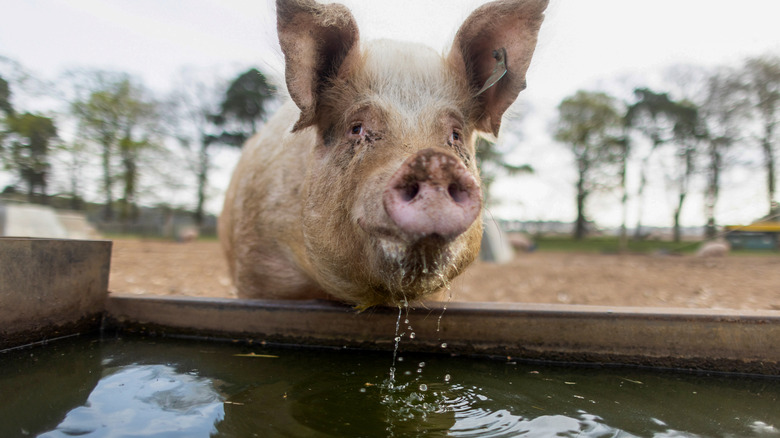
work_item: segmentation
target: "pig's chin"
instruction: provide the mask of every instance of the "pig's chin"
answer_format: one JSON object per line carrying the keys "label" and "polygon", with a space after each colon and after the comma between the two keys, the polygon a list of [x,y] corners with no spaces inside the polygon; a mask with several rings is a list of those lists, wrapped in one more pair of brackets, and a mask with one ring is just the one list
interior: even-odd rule
{"label": "pig's chin", "polygon": [[431,294],[448,287],[450,282],[457,274],[458,246],[458,240],[449,240],[439,236],[433,235],[409,241],[379,237],[374,240],[375,262],[381,277],[381,293],[385,296],[387,304],[398,304],[420,300]]}
{"label": "pig's chin", "polygon": [[[400,305],[422,300],[449,287],[452,280],[473,260],[475,253],[469,250],[469,241],[473,234],[481,235],[481,227],[476,227],[454,238],[449,238],[435,234],[422,236],[403,233],[391,224],[378,220],[374,222],[364,218],[356,219],[357,231],[365,237],[366,245],[364,249],[366,271],[371,289],[368,293],[372,304]],[[370,223],[378,223],[383,225],[369,226]]]}

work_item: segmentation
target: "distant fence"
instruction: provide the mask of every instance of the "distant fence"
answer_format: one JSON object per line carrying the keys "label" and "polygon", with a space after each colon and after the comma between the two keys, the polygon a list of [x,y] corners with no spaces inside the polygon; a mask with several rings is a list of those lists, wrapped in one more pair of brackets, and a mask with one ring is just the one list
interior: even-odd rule
{"label": "distant fence", "polygon": [[95,212],[87,216],[89,220],[102,234],[126,234],[147,237],[158,237],[176,239],[180,238],[182,234],[192,230],[197,229],[199,236],[210,237],[216,236],[216,226],[217,220],[216,216],[210,215],[204,217],[203,222],[200,226],[196,226],[192,213],[187,211],[164,208],[140,208],[137,217],[132,220],[115,220],[107,221],[102,218],[100,212]]}
{"label": "distant fence", "polygon": [[[154,224],[146,223],[131,223],[119,221],[106,222],[102,221],[95,222],[91,221],[100,233],[108,235],[129,235],[153,238],[167,238],[176,239],[181,236],[183,232],[196,228],[193,220],[187,218],[178,220],[173,223]],[[215,237],[217,232],[215,223],[197,227],[198,233],[201,237]]]}
{"label": "distant fence", "polygon": [[[106,235],[120,235],[124,234],[150,238],[166,238],[175,239],[180,238],[183,232],[197,229],[197,235],[204,237],[212,237],[216,236],[217,217],[213,215],[205,215],[200,226],[196,226],[193,213],[186,210],[164,206],[150,207],[138,207],[136,213],[132,219],[122,219],[117,217],[110,220],[104,219],[104,205],[80,202],[80,208],[73,209],[70,200],[50,196],[46,205],[58,211],[69,211],[86,216],[88,222],[100,233]],[[26,197],[4,194],[0,198],[0,235],[5,229],[5,204],[23,204],[27,203]]]}

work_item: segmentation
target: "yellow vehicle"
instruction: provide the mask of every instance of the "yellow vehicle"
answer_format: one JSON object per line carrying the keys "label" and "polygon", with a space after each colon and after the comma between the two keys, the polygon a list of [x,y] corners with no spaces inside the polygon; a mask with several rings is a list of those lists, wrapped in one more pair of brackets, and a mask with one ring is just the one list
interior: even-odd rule
{"label": "yellow vehicle", "polygon": [[748,225],[728,225],[724,227],[725,235],[726,238],[734,249],[759,249],[776,250],[780,249],[780,222],[772,221],[761,221]]}

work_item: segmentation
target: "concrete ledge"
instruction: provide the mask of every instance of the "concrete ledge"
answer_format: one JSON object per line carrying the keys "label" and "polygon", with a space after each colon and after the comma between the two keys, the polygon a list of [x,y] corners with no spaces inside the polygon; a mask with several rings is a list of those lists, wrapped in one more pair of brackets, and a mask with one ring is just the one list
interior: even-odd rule
{"label": "concrete ledge", "polygon": [[111,241],[88,241],[2,237],[0,241],[0,350],[82,332],[90,332],[99,329],[106,299],[110,265]]}
{"label": "concrete ledge", "polygon": [[[450,303],[445,311],[442,303],[431,303],[427,309],[416,309],[402,312],[399,334],[403,333],[399,350],[516,357],[520,359],[546,360],[585,363],[609,363],[774,375],[780,374],[780,311],[750,312],[681,309],[609,308],[603,307],[497,303]],[[136,297],[111,295],[107,301],[105,327],[116,330],[174,336],[195,336],[263,342],[391,350],[394,345],[395,329],[399,311],[393,308],[374,308],[362,313],[332,302],[213,299],[176,297]]]}

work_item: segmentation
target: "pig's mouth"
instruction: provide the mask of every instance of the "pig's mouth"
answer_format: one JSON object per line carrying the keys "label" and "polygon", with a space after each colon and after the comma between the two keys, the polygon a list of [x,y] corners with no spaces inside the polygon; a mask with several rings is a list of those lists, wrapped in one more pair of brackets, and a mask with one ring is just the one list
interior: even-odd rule
{"label": "pig's mouth", "polygon": [[381,274],[382,289],[387,298],[388,302],[395,304],[404,302],[415,301],[449,286],[451,279],[457,275],[457,269],[453,261],[456,257],[453,248],[454,244],[452,240],[435,234],[418,238],[410,243],[399,239],[388,238],[389,236],[377,237],[375,248],[378,258],[378,270]]}

